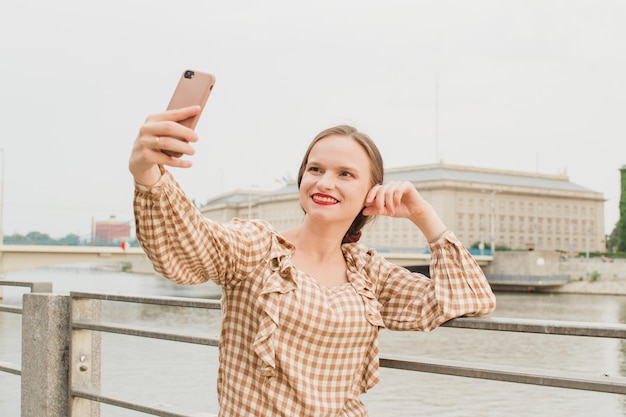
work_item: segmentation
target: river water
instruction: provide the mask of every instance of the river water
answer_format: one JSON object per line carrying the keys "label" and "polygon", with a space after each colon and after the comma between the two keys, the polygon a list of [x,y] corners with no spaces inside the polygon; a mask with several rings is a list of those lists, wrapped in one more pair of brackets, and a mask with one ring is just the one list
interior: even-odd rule
{"label": "river water", "polygon": [[[429,374],[382,368],[381,373],[382,382],[362,397],[373,417],[403,416],[490,417],[494,416],[607,417],[626,416],[626,400],[624,396]],[[589,373],[593,374],[626,375],[626,344],[618,339],[582,338],[440,328],[430,333],[382,331],[380,338],[382,352],[396,354]],[[217,413],[216,394],[217,348],[125,336],[104,334],[102,349],[102,388],[107,392],[150,404],[168,404],[198,412]],[[25,270],[6,274],[8,280],[53,282],[55,293],[75,291],[171,296],[214,297],[219,295],[219,289],[211,284],[189,287],[177,286],[158,276],[107,271],[88,265]],[[614,323],[626,323],[626,296],[520,293],[499,293],[495,317],[526,318]],[[219,312],[114,303],[104,303],[103,318],[124,323],[149,323],[161,327],[180,328],[217,334],[219,329]],[[0,361],[20,364],[21,316],[0,312]],[[20,416],[20,377],[0,372],[0,417]],[[103,405],[102,417],[121,417],[146,415]],[[5,304],[20,304],[24,289],[4,287]]]}

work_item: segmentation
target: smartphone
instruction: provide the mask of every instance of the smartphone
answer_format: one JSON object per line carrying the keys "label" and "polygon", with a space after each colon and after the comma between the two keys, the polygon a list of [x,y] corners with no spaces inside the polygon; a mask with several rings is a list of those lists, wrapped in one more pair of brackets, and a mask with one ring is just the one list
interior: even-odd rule
{"label": "smartphone", "polygon": [[[168,106],[166,110],[176,109],[196,105],[201,107],[200,113],[195,116],[189,118],[178,122],[194,130],[206,103],[215,83],[215,77],[211,74],[193,70],[187,69],[182,74]],[[162,152],[168,155],[176,157],[182,156],[181,153],[164,150]]]}

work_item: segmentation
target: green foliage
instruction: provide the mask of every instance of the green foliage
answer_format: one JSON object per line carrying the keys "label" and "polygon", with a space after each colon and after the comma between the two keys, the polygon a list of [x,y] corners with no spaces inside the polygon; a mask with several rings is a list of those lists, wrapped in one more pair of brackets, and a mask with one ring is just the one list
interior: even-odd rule
{"label": "green foliage", "polygon": [[67,245],[76,246],[80,245],[80,236],[79,236],[75,234],[68,234],[68,235],[58,240],[58,244],[63,245]]}
{"label": "green foliage", "polygon": [[[9,245],[52,245],[75,246],[91,246],[95,244],[88,240],[83,239],[78,235],[72,233],[58,239],[55,239],[44,233],[33,231],[25,235],[17,234],[4,236],[3,243]],[[128,247],[138,247],[140,246],[137,240],[133,239],[132,241],[127,242]],[[98,244],[98,246],[119,246],[119,243],[111,243],[109,244]]]}
{"label": "green foliage", "polygon": [[616,228],[616,241],[614,246],[617,246],[617,251],[622,252],[626,252],[626,165],[621,168],[621,193],[619,205],[619,210],[620,216]]}
{"label": "green foliage", "polygon": [[610,235],[606,235],[606,251],[610,253],[611,252],[615,252],[613,251],[617,250],[618,244],[618,224],[616,223],[613,230]]}
{"label": "green foliage", "polygon": [[35,231],[34,231],[24,235],[16,234],[5,236],[3,242],[8,245],[68,245],[75,246],[81,244],[79,235],[71,234],[59,239],[53,239],[47,234]]}
{"label": "green foliage", "polygon": [[4,237],[4,244],[12,244],[37,245],[50,245],[54,244],[55,240],[48,235],[40,232],[33,231],[25,235],[15,234],[8,236]]}
{"label": "green foliage", "polygon": [[589,276],[589,281],[591,282],[595,282],[599,279],[601,275],[598,271],[594,270],[594,272],[593,270]]}

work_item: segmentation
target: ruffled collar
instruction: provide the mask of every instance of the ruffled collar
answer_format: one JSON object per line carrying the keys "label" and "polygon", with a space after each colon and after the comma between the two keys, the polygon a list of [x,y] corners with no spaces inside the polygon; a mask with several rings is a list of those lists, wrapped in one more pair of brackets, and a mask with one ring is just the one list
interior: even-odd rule
{"label": "ruffled collar", "polygon": [[369,249],[358,243],[348,243],[341,246],[342,251],[347,264],[348,272],[348,277],[351,283],[359,287],[363,286],[373,290],[375,285],[374,278],[366,272],[366,268],[371,259],[376,253],[374,249]]}
{"label": "ruffled collar", "polygon": [[[291,285],[297,285],[294,279],[295,273],[295,267],[291,261],[291,257],[295,249],[294,245],[278,232],[272,232],[272,243],[269,255],[269,268],[281,278],[280,282],[275,280],[271,280],[264,285],[263,293],[277,291],[283,293],[289,290],[294,289]],[[341,245],[342,252],[347,265],[348,274],[348,280],[357,291],[366,288],[373,291],[375,284],[372,276],[366,273],[366,267],[370,260],[376,253],[374,249],[368,249],[361,244],[357,243],[346,243]]]}

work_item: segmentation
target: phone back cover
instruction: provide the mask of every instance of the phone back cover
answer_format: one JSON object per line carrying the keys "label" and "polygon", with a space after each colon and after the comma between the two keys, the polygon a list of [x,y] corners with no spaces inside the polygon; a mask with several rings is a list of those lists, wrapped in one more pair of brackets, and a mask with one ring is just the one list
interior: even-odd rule
{"label": "phone back cover", "polygon": [[[169,104],[167,110],[175,109],[195,105],[200,105],[203,110],[215,82],[215,77],[211,74],[205,73],[198,71],[193,71],[195,75],[191,78],[185,78],[186,70],[181,77]],[[200,114],[197,116],[178,122],[194,130],[198,121]]]}

